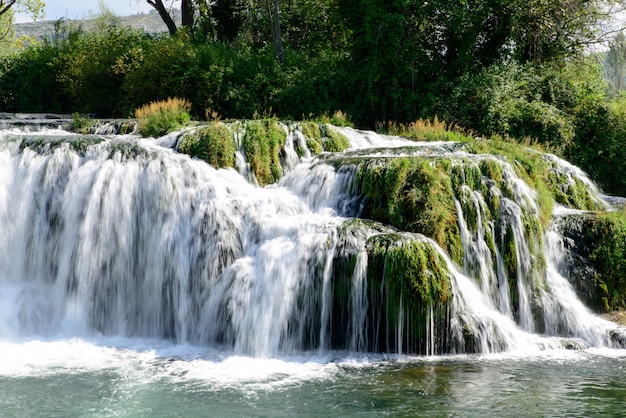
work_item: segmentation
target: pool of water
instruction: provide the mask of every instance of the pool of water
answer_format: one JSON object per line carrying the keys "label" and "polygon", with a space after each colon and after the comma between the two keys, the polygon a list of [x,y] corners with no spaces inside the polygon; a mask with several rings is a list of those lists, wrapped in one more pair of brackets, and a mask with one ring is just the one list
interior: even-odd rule
{"label": "pool of water", "polygon": [[271,417],[298,416],[460,416],[502,417],[507,416],[565,416],[569,417],[620,416],[626,411],[626,354],[625,350],[547,351],[480,356],[421,357],[357,355],[343,352],[311,353],[274,359],[262,359],[239,356],[224,351],[151,341],[67,339],[69,340],[0,342],[0,416],[56,417],[61,416],[262,416]]}

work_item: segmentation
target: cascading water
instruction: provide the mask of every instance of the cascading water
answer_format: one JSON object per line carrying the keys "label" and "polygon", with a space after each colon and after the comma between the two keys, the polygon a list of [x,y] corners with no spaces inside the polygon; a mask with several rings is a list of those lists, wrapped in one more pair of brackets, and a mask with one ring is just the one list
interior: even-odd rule
{"label": "cascading water", "polygon": [[[341,132],[351,140],[352,148],[342,153],[312,156],[300,131],[285,127],[288,133],[283,153],[284,177],[278,184],[262,188],[248,181],[250,170],[240,149],[237,156],[238,169],[217,169],[156,143],[131,136],[74,135],[58,129],[29,132],[13,128],[0,135],[0,339],[17,339],[43,335],[49,338],[100,335],[173,340],[180,343],[223,347],[235,353],[261,357],[273,357],[306,350],[332,350],[404,352],[430,354],[539,349],[549,347],[618,345],[617,326],[591,315],[556,268],[558,239],[555,230],[542,231],[537,194],[518,176],[511,164],[498,157],[470,155],[454,143],[417,143],[346,129]],[[432,239],[359,218],[371,203],[358,186],[364,165],[408,156],[431,159],[445,158],[460,180],[453,187],[462,258],[461,267]],[[490,166],[498,167],[497,180],[483,173]],[[158,143],[174,146],[174,136]],[[306,150],[299,157],[295,147]]]}

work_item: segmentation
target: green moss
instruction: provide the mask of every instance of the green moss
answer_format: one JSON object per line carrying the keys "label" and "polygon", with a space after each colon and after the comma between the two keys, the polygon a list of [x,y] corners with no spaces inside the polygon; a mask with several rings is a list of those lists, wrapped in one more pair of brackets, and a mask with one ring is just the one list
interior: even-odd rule
{"label": "green moss", "polygon": [[586,210],[596,210],[601,208],[597,201],[593,199],[592,193],[582,181],[576,177],[572,177],[561,171],[554,169],[549,172],[547,179],[547,184],[551,191],[556,202],[562,205],[573,209]]}
{"label": "green moss", "polygon": [[454,201],[454,193],[447,168],[449,164],[442,160],[436,161],[415,157],[407,157],[382,161],[365,161],[358,166],[357,181],[361,191],[366,197],[364,215],[373,219],[396,227],[405,231],[421,233],[432,238],[444,248],[456,262],[462,263],[462,251]]}
{"label": "green moss", "polygon": [[183,153],[202,159],[216,168],[235,167],[236,161],[235,155],[236,151],[235,141],[233,132],[225,125],[221,123],[215,122],[211,124],[185,133],[179,141],[178,150]]}
{"label": "green moss", "polygon": [[304,136],[309,139],[320,141],[322,136],[319,124],[314,122],[300,122],[300,130]]}
{"label": "green moss", "polygon": [[133,122],[128,120],[124,120],[120,125],[117,133],[121,135],[130,134],[134,133],[137,125]]}
{"label": "green moss", "polygon": [[497,184],[501,184],[503,177],[503,173],[502,162],[496,159],[489,158],[481,160],[479,164],[480,170],[483,176],[490,178]]}
{"label": "green moss", "polygon": [[[450,274],[445,261],[431,242],[414,236],[403,234],[382,234],[371,237],[366,244],[368,255],[368,297],[371,314],[376,320],[377,331],[373,336],[378,347],[385,351],[397,351],[425,353],[429,350],[428,343],[429,322],[434,322],[437,344],[436,351],[442,352],[447,338],[444,334],[447,322],[447,307],[451,297]],[[397,347],[397,332],[401,332],[403,337],[403,347]]]}
{"label": "green moss", "polygon": [[307,139],[307,146],[312,154],[316,155],[317,154],[321,153],[323,150],[322,144],[317,140],[313,139]]}
{"label": "green moss", "polygon": [[281,152],[285,143],[287,135],[278,122],[270,119],[271,120],[248,121],[245,126],[245,133],[243,139],[244,152],[249,163],[252,171],[261,186],[273,183],[277,181],[282,177]]}
{"label": "green moss", "polygon": [[[479,140],[464,144],[467,152],[478,154],[490,154],[504,157],[511,165],[518,176],[536,191],[540,213],[539,214],[540,222],[545,229],[550,223],[554,201],[553,194],[549,186],[548,178],[550,170],[549,165],[542,156],[542,152],[532,149],[527,145],[495,138],[490,140]],[[488,163],[480,168],[484,173],[495,168],[496,161],[491,160],[495,162]],[[501,168],[498,172],[494,172],[489,175],[495,181],[502,178],[503,172]],[[504,185],[502,189],[505,195],[511,196],[513,192]]]}
{"label": "green moss", "polygon": [[324,151],[331,152],[339,152],[351,147],[350,146],[350,143],[347,137],[342,134],[336,130],[336,128],[329,124],[326,124],[321,126],[322,136],[322,144]]}
{"label": "green moss", "polygon": [[75,112],[72,116],[72,121],[69,128],[70,131],[82,134],[90,134],[92,130],[96,123],[95,119],[89,117],[83,116]]}
{"label": "green moss", "polygon": [[585,235],[586,243],[590,249],[590,260],[596,269],[597,275],[595,279],[603,293],[601,296],[607,298],[602,303],[606,309],[614,310],[626,307],[626,214],[622,212],[608,212],[585,218],[582,229]]}

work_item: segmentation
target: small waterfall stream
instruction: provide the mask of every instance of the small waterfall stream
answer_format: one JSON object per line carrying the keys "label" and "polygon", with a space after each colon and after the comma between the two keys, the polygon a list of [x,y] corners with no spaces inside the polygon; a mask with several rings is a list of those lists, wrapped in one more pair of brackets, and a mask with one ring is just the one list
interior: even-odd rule
{"label": "small waterfall stream", "polygon": [[[471,156],[452,143],[418,143],[343,128],[353,147],[343,153],[297,156],[294,145],[307,149],[302,132],[288,130],[284,176],[277,184],[261,188],[248,180],[249,170],[217,169],[160,144],[133,135],[77,135],[58,129],[32,130],[8,128],[0,133],[0,339],[18,339],[36,336],[65,337],[98,335],[172,340],[181,343],[224,347],[238,354],[269,358],[306,350],[392,351],[428,354],[538,350],[548,348],[618,346],[618,326],[591,314],[556,267],[562,259],[557,228],[544,231],[538,223],[539,210],[536,192],[521,179],[510,164],[495,156]],[[356,184],[365,162],[407,157],[447,158],[467,179],[456,187],[455,209],[463,256],[459,264],[432,239],[375,222],[360,219],[367,204]],[[411,294],[420,292],[407,283],[412,263],[393,255],[412,248],[422,254],[432,268],[410,272],[430,287],[422,305]],[[469,177],[485,161],[501,166],[501,180],[481,175],[472,186]],[[387,273],[402,266],[407,276],[387,279]],[[436,288],[435,276],[449,284],[449,288]]]}

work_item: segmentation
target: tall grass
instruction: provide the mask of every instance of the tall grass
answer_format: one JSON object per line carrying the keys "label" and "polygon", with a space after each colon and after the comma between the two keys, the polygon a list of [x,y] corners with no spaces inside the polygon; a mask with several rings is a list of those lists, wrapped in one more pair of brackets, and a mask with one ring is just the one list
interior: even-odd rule
{"label": "tall grass", "polygon": [[379,123],[376,127],[377,131],[391,135],[399,136],[418,141],[466,141],[470,139],[474,136],[472,132],[461,127],[455,124],[449,124],[435,116],[432,120],[428,119],[419,119],[411,123],[405,124],[389,121],[385,123]]}
{"label": "tall grass", "polygon": [[139,132],[145,137],[159,137],[180,128],[190,121],[191,117],[189,113],[191,107],[191,103],[185,99],[177,98],[169,98],[162,101],[155,101],[138,108],[134,112],[134,116],[139,122]]}

